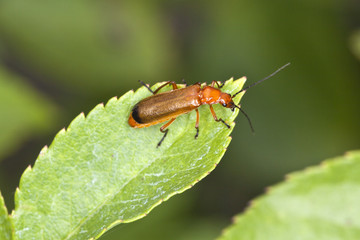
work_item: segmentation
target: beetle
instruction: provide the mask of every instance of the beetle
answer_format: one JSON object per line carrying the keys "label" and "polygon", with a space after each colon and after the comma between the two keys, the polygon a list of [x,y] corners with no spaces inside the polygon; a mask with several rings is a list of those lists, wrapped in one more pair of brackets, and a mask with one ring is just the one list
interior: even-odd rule
{"label": "beetle", "polygon": [[[212,81],[210,86],[205,84],[203,88],[199,82],[189,86],[185,83],[187,87],[179,89],[174,81],[168,81],[152,92],[151,88],[141,81],[138,81],[145,86],[153,95],[146,98],[137,103],[132,109],[128,121],[129,125],[134,128],[143,128],[169,121],[160,128],[160,132],[165,133],[157,145],[158,148],[165,138],[169,131],[168,127],[174,122],[177,117],[183,114],[196,110],[196,121],[195,125],[196,131],[195,140],[199,134],[199,117],[200,119],[198,108],[202,105],[209,105],[211,113],[215,121],[223,123],[227,128],[231,128],[222,118],[218,118],[212,106],[214,104],[221,104],[223,107],[231,109],[233,111],[237,108],[241,111],[248,120],[248,121],[253,132],[253,128],[251,122],[248,116],[241,107],[237,105],[233,102],[233,98],[240,93],[268,79],[289,65],[291,63],[287,63],[273,73],[261,80],[254,83],[232,95],[221,91],[221,87],[225,84],[223,82],[221,85],[216,81]],[[159,90],[168,85],[170,83],[174,89],[166,92],[158,93]],[[214,88],[216,84],[218,88]]]}

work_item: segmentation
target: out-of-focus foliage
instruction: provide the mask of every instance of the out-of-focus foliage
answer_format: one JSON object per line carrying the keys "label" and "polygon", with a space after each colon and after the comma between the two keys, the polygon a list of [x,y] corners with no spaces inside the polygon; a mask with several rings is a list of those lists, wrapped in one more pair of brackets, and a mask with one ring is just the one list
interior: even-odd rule
{"label": "out-of-focus foliage", "polygon": [[120,1],[52,1],[48,2],[39,0],[28,1],[24,0],[1,1],[0,16],[0,27],[2,34],[2,39],[21,62],[41,72],[56,82],[70,88],[82,89],[86,86],[96,90],[89,93],[93,95],[114,88],[129,88],[131,82],[140,79],[153,80],[157,79],[173,67],[171,62],[176,58],[170,58],[174,53],[170,47],[169,36],[166,21],[160,17],[159,10],[156,6],[150,2],[129,1],[125,4]]}
{"label": "out-of-focus foliage", "polygon": [[0,160],[5,157],[20,146],[23,141],[33,134],[37,134],[44,133],[54,126],[55,117],[58,115],[53,104],[45,97],[30,86],[21,78],[7,71],[4,67],[0,65],[0,110],[1,114],[0,121]]}
{"label": "out-of-focus foliage", "polygon": [[[237,127],[233,133],[233,140],[220,166],[204,181],[188,193],[191,197],[190,212],[180,211],[159,225],[139,222],[136,227],[147,234],[147,239],[158,239],[158,233],[169,227],[174,233],[188,230],[180,223],[178,230],[171,224],[180,218],[196,224],[207,218],[223,222],[242,210],[249,200],[262,192],[264,187],[278,181],[288,172],[316,164],[318,160],[341,154],[347,150],[359,148],[360,117],[359,104],[360,73],[359,60],[352,49],[350,37],[357,28],[360,11],[357,1],[325,1],[321,0],[265,1],[135,1],[78,1],[2,0],[0,4],[0,54],[9,71],[15,71],[29,84],[58,104],[63,118],[61,126],[65,126],[81,111],[87,112],[98,103],[139,87],[137,79],[149,83],[171,80],[179,82],[183,77],[190,83],[225,79],[247,75],[249,84],[267,75],[286,62],[293,63],[290,67],[266,82],[249,90],[242,100],[242,107],[250,115],[256,134],[252,135],[246,119],[240,115],[237,119]],[[0,170],[5,173],[0,178],[2,185],[18,185],[8,179],[11,175],[20,174],[29,162],[34,161],[39,150],[53,138],[52,134],[31,145],[23,145],[18,141],[9,143],[8,149],[20,149],[24,150],[12,154],[1,163]],[[105,237],[116,239],[119,231],[124,237],[130,226],[107,233]],[[11,199],[16,187],[3,192],[5,200]],[[45,118],[55,114],[44,114],[42,119],[49,124],[54,121]],[[23,155],[30,146],[35,149],[30,155]],[[28,142],[39,138],[38,130]],[[6,127],[17,129],[16,121]],[[8,167],[20,164],[16,171]],[[19,158],[23,163],[12,163]],[[51,132],[59,130],[57,125]]]}
{"label": "out-of-focus foliage", "polygon": [[352,35],[351,34],[350,42],[350,46],[353,53],[360,61],[360,30],[356,30],[358,31],[354,31]]}

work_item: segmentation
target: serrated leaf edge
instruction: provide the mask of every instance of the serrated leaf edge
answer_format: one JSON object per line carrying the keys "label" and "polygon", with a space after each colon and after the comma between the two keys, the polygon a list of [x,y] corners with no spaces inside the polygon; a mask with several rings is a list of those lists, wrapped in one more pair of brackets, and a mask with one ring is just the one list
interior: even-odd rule
{"label": "serrated leaf edge", "polygon": [[10,232],[11,239],[14,239],[14,226],[11,218],[9,214],[8,215],[8,210],[5,204],[4,198],[3,197],[1,193],[0,194],[0,202],[2,202],[1,207],[4,211],[6,218],[7,224],[10,224],[11,230],[11,234]]}
{"label": "serrated leaf edge", "polygon": [[360,150],[355,150],[346,152],[343,156],[340,156],[324,160],[320,164],[308,167],[303,170],[296,171],[285,175],[284,181],[278,183],[274,185],[270,186],[265,189],[265,193],[258,197],[250,201],[248,205],[245,210],[241,213],[236,215],[232,218],[232,224],[227,227],[223,229],[221,235],[216,239],[221,240],[240,220],[248,215],[253,214],[257,206],[262,203],[260,202],[269,195],[270,195],[279,188],[286,184],[305,178],[314,174],[318,174],[319,170],[328,171],[333,167],[343,163],[345,161],[351,161],[354,159],[350,156],[356,155],[360,155]]}
{"label": "serrated leaf edge", "polygon": [[[86,117],[83,112],[73,119],[67,128],[63,128],[57,133],[49,147],[45,145],[40,152],[37,158],[33,168],[29,165],[25,170],[21,177],[19,185],[15,192],[15,208],[10,216],[11,220],[12,220],[19,206],[19,197],[21,194],[22,182],[33,173],[37,164],[41,164],[41,157],[43,156],[54,146],[55,142],[60,141],[62,136],[66,134],[71,131],[73,127],[80,123],[83,124],[88,119],[92,117],[92,115],[99,111],[104,111],[108,105],[121,100],[124,98],[133,96],[136,92],[145,90],[144,85],[135,91],[133,90],[128,91],[119,98],[113,97],[109,99],[105,106],[101,103],[97,105],[91,110]],[[177,191],[170,194],[165,198],[160,200],[152,206],[143,214],[136,217],[132,219],[125,220],[118,220],[114,222],[107,227],[102,230],[98,235],[91,239],[96,239],[98,238],[111,228],[121,223],[127,223],[135,221],[144,217],[152,210],[163,202],[166,201],[176,194],[179,194],[194,186],[198,182],[204,178],[212,172],[218,164],[222,158],[225,153],[227,148],[231,141],[231,137],[229,135],[223,149],[220,154],[218,160],[211,170],[206,173],[192,183],[182,189]],[[234,81],[233,78],[231,78],[225,82],[225,85],[230,84],[236,81],[243,81],[243,85],[246,81],[246,77],[242,77]],[[234,100],[236,102],[240,101],[245,92],[243,92],[237,96]],[[69,233],[65,239],[69,239],[78,227],[76,227],[73,231]],[[236,124],[233,120],[230,124],[232,130]],[[152,87],[165,83],[165,82],[154,84]],[[236,109],[236,114],[238,114],[239,109]],[[179,85],[186,86],[181,84],[177,84]],[[230,130],[229,134],[232,132]],[[80,224],[79,227],[83,224]]]}

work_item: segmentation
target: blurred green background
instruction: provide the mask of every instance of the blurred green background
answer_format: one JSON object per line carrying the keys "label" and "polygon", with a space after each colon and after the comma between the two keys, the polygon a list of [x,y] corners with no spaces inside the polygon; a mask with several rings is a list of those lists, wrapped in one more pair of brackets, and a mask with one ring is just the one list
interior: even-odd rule
{"label": "blurred green background", "polygon": [[139,87],[138,79],[150,83],[171,80],[179,82],[184,78],[189,83],[221,80],[247,75],[249,84],[266,76],[287,62],[292,62],[291,66],[266,82],[248,91],[242,101],[243,108],[251,117],[256,133],[252,134],[245,118],[239,114],[231,145],[221,163],[214,172],[186,193],[174,197],[153,210],[147,217],[136,222],[119,226],[104,235],[103,239],[212,239],[219,235],[223,227],[230,224],[232,216],[244,210],[250,200],[264,192],[265,187],[282,180],[286,173],[319,163],[323,159],[342,154],[348,150],[360,148],[360,2],[355,0],[332,1],[320,0],[194,1],[74,1],[0,0],[0,188],[10,211],[13,207],[13,196],[21,175],[27,166],[33,164],[42,146],[50,144],[55,134],[81,112],[87,113],[97,104]]}

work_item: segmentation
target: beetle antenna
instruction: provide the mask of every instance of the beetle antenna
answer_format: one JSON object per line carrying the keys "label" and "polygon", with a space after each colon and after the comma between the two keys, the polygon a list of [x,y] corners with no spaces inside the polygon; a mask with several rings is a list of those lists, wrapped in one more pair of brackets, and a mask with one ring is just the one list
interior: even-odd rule
{"label": "beetle antenna", "polygon": [[279,72],[285,68],[290,65],[290,62],[286,64],[281,67],[271,74],[264,78],[246,87],[233,95],[232,98],[233,98],[240,93],[245,91],[250,88],[255,86],[268,79],[275,75]]}
{"label": "beetle antenna", "polygon": [[243,109],[239,106],[235,105],[236,109],[237,107],[247,119],[249,123],[251,130],[253,133],[255,132],[253,126],[249,117]]}

